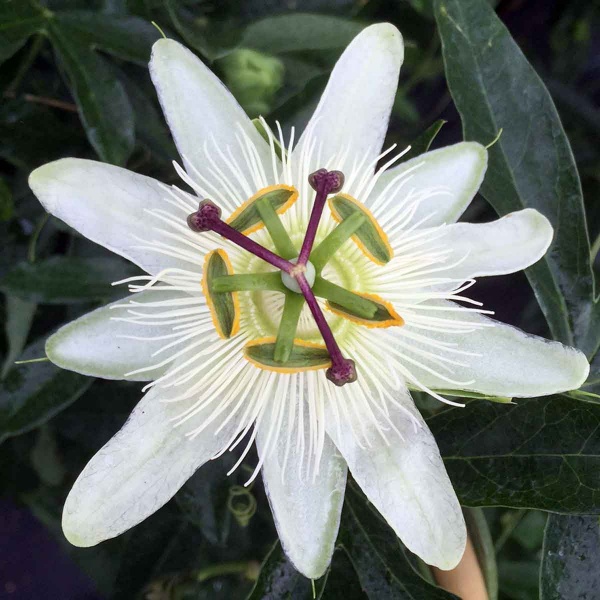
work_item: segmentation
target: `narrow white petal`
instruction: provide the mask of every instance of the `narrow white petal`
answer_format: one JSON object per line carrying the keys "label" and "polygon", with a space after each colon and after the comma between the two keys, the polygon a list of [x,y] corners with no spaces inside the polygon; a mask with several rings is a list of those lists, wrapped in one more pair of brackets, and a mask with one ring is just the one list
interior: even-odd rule
{"label": "narrow white petal", "polygon": [[[466,542],[466,529],[461,509],[445,469],[434,438],[406,392],[400,392],[404,396],[399,399],[417,420],[417,426],[406,414],[395,407],[390,407],[390,420],[401,435],[393,432],[388,445],[370,423],[365,419],[370,447],[362,448],[358,445],[350,427],[328,428],[328,433],[344,457],[355,480],[406,546],[429,564],[444,569],[450,569],[456,566],[463,554]],[[355,425],[358,429],[362,425],[356,421]]]}
{"label": "narrow white petal", "polygon": [[[181,428],[174,429],[171,419],[179,408],[162,402],[164,391],[153,388],[139,403],[123,427],[90,461],[78,478],[65,503],[62,522],[63,530],[68,540],[76,546],[87,547],[117,536],[145,519],[166,503],[195,471],[223,448],[237,423],[234,419],[216,435],[213,427],[191,440]],[[210,411],[206,410],[199,418],[208,416]]]}
{"label": "narrow white petal", "polygon": [[[216,76],[190,51],[174,40],[160,39],[153,46],[150,70],[165,116],[190,177],[200,184],[200,178],[207,179],[206,190],[219,204],[226,199],[240,203],[247,199],[248,189],[239,182],[245,180],[250,186],[252,193],[270,182],[256,181],[254,170],[244,154],[249,148],[242,143],[244,138],[254,148],[262,165],[270,165],[272,160],[269,145],[263,140],[250,120],[233,96]],[[237,197],[231,198],[232,192]]]}
{"label": "narrow white petal", "polygon": [[[296,402],[287,403],[282,420],[282,427],[277,431],[275,440],[269,445],[268,438],[271,423],[265,420],[261,423],[256,440],[259,456],[264,459],[262,470],[264,484],[273,514],[279,537],[286,553],[296,568],[308,578],[316,579],[322,576],[330,563],[338,531],[345,489],[347,468],[343,459],[329,438],[326,436],[317,474],[312,463],[313,457],[309,451],[311,430],[307,420],[308,407],[300,413]],[[299,418],[304,421],[302,444],[298,443]],[[281,403],[287,400],[279,397],[273,402]]]}
{"label": "narrow white petal", "polygon": [[[130,260],[149,273],[155,274],[167,267],[193,268],[193,264],[188,261],[167,256],[147,247],[150,243],[159,242],[173,246],[173,240],[165,236],[164,228],[148,211],[160,209],[173,213],[173,208],[165,199],[168,195],[164,185],[155,180],[118,167],[89,160],[67,158],[44,165],[33,171],[29,178],[29,185],[47,211],[65,222],[89,239]],[[176,216],[185,225],[185,214]]]}
{"label": "narrow white petal", "polygon": [[463,142],[423,154],[383,173],[366,202],[379,220],[385,216],[392,218],[395,211],[406,210],[408,204],[415,204],[415,210],[410,224],[422,222],[424,228],[457,221],[471,201],[482,183],[487,166],[487,150],[476,142]]}
{"label": "narrow white petal", "polygon": [[[335,66],[323,95],[313,115],[294,152],[294,156],[301,154],[307,145],[315,143],[315,153],[310,170],[322,167],[350,170],[353,163],[361,161],[368,165],[378,156],[384,140],[389,118],[397,87],[399,71],[404,57],[404,47],[401,35],[393,25],[385,23],[366,27],[348,46]],[[346,159],[350,169],[335,162],[327,162],[347,151]],[[320,152],[324,164],[317,164],[317,157]]]}
{"label": "narrow white petal", "polygon": [[[194,310],[193,299],[189,294],[177,291],[165,292],[148,291],[135,294],[93,311],[65,325],[49,338],[46,343],[46,353],[50,360],[62,368],[88,375],[108,379],[127,379],[137,381],[145,381],[158,377],[164,372],[165,368],[158,369],[129,376],[126,374],[158,362],[152,355],[167,343],[163,336],[173,336],[173,323],[165,320],[152,319],[152,315],[160,313],[166,309],[155,305],[155,302],[184,301],[189,310]],[[133,309],[149,317],[135,317],[130,313]],[[128,304],[135,301],[135,305]]]}
{"label": "narrow white petal", "polygon": [[[473,311],[451,310],[457,306],[451,302],[438,301],[429,303],[426,317],[429,321],[438,319],[451,325],[454,320],[473,327],[471,331],[457,333],[449,328],[423,332],[423,336],[432,342],[450,349],[446,353],[443,349],[437,350],[440,355],[449,354],[455,346],[463,355],[459,364],[451,365],[450,377],[445,378],[416,366],[411,366],[411,372],[423,384],[432,389],[464,389],[492,395],[511,397],[528,397],[548,395],[579,388],[586,379],[589,371],[589,364],[584,354],[576,349],[526,333],[516,328],[490,319]],[[404,327],[390,329],[391,343],[403,344],[402,353],[411,358],[419,358],[416,353],[427,348],[423,341],[408,336],[413,330],[409,316]],[[420,359],[426,366],[428,361]],[[441,373],[435,367],[431,370]]]}

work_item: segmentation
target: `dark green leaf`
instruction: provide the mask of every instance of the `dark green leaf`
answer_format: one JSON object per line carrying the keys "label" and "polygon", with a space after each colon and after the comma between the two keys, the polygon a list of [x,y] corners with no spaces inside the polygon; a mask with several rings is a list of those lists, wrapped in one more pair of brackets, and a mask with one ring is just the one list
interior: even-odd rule
{"label": "dark green leaf", "polygon": [[580,182],[570,146],[549,93],[489,4],[478,0],[436,0],[435,12],[443,47],[443,53],[449,87],[462,119],[465,139],[488,144],[503,130],[501,137],[490,149],[490,164],[481,192],[501,215],[527,207],[535,208],[549,218],[555,230],[555,240],[548,254],[527,272],[555,339],[568,343],[575,342],[592,356],[600,341],[600,327],[592,325],[593,281],[589,258],[589,243],[584,214]]}
{"label": "dark green leaf", "polygon": [[112,298],[119,289],[112,286],[112,282],[138,273],[135,267],[118,259],[90,259],[56,256],[49,259],[33,263],[23,262],[8,272],[0,282],[0,290],[31,302],[54,304],[98,301]]}
{"label": "dark green leaf", "polygon": [[549,515],[545,533],[542,560],[540,600],[590,600],[596,597],[600,586],[600,571],[597,567],[600,560],[600,524],[597,516],[575,516]]}
{"label": "dark green leaf", "polygon": [[5,302],[5,310],[6,314],[5,323],[5,333],[8,344],[8,351],[0,370],[0,380],[4,378],[13,365],[14,360],[20,355],[24,348],[27,340],[37,305],[34,303],[7,294]]}
{"label": "dark green leaf", "polygon": [[[311,581],[298,572],[284,554],[279,542],[276,542],[262,564],[260,574],[252,591],[246,600],[279,600],[283,599],[290,600],[313,600]],[[324,577],[316,583],[316,589],[320,590],[326,579]]]}
{"label": "dark green leaf", "polygon": [[22,47],[30,36],[37,32],[43,25],[45,21],[45,17],[42,10],[37,8],[28,0],[6,0],[0,4],[0,63],[8,59]]}
{"label": "dark green leaf", "polygon": [[339,600],[342,598],[345,600],[366,600],[369,598],[362,589],[358,576],[346,552],[341,548],[334,553],[324,588],[316,600]]}
{"label": "dark green leaf", "polygon": [[343,515],[340,529],[339,542],[348,554],[357,572],[363,589],[369,598],[375,600],[420,600],[424,598],[431,600],[449,600],[457,597],[428,583],[416,572],[405,557],[404,552],[397,537],[385,522],[366,503],[364,498],[349,485],[347,488]]}
{"label": "dark green leaf", "polygon": [[134,62],[146,67],[149,62],[152,44],[161,36],[158,30],[145,20],[132,16],[118,16],[83,10],[81,11],[66,11],[57,13],[56,20],[62,30],[78,43],[91,49],[99,48],[126,60]]}
{"label": "dark green leaf", "polygon": [[8,186],[4,181],[0,179],[0,221],[5,221],[9,220],[12,216],[14,211],[14,206],[12,194],[11,190]]}
{"label": "dark green leaf", "polygon": [[537,509],[565,513],[600,513],[600,436],[596,435],[600,427],[600,405],[576,401],[560,396],[538,399],[519,399],[515,406],[481,402],[470,403],[464,408],[447,410],[428,419],[428,423],[435,436],[449,474],[462,504],[469,506],[502,506]]}
{"label": "dark green leaf", "polygon": [[134,147],[134,120],[131,105],[121,83],[105,60],[72,36],[68,27],[64,27],[58,22],[51,21],[48,28],[51,41],[64,68],[84,126],[88,139],[102,160],[114,164],[121,165],[125,163]]}
{"label": "dark green leaf", "polygon": [[239,46],[252,48],[275,54],[295,51],[312,50],[330,50],[344,47],[363,29],[363,25],[340,17],[321,15],[296,13],[287,15],[280,15],[263,19],[248,26],[242,36]]}
{"label": "dark green leaf", "polygon": [[[60,369],[50,362],[46,361],[15,366],[0,384],[0,443],[9,437],[21,434],[38,427],[77,399],[89,386],[94,379]],[[28,347],[20,359],[24,360],[39,358],[44,356],[44,340],[35,343]]]}
{"label": "dark green leaf", "polygon": [[447,121],[440,119],[435,122],[411,143],[411,150],[403,156],[402,161],[406,161],[416,157],[428,151],[433,141]]}

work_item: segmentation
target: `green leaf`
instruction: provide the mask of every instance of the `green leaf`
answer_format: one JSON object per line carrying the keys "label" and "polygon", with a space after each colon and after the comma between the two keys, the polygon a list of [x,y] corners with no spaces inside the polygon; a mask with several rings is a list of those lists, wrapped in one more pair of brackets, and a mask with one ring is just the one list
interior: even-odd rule
{"label": "green leaf", "polygon": [[[252,591],[246,600],[280,600],[284,598],[288,600],[313,600],[313,596],[311,582],[296,570],[283,552],[280,543],[276,542],[263,562],[259,576]],[[316,590],[320,591],[325,581],[326,577],[319,579],[315,586]]]}
{"label": "green leaf", "polygon": [[600,588],[600,571],[597,567],[600,560],[600,524],[597,516],[574,516],[550,515],[546,526],[542,556],[540,600],[565,600],[595,598]]}
{"label": "green leaf", "polygon": [[139,273],[135,267],[118,259],[90,258],[76,258],[56,256],[49,259],[33,263],[21,263],[7,273],[0,283],[0,290],[24,300],[44,304],[54,304],[88,302],[106,300],[114,296],[119,289],[112,286],[112,282]]}
{"label": "green leaf", "polygon": [[[75,373],[60,369],[47,361],[14,366],[0,385],[0,443],[9,437],[22,434],[39,426],[75,401],[91,384],[94,379]],[[27,348],[21,358],[27,360],[44,356],[44,340],[40,340]]]}
{"label": "green leaf", "polygon": [[323,15],[295,13],[264,18],[249,25],[243,33],[239,46],[261,50],[274,54],[307,50],[326,50],[344,48],[363,29],[363,25],[343,18]]}
{"label": "green leaf", "polygon": [[111,15],[92,11],[74,10],[61,12],[56,14],[56,21],[62,30],[68,33],[72,40],[91,49],[99,48],[118,57],[147,67],[149,60],[153,43],[160,38],[160,34],[156,28],[146,21],[135,16]]}
{"label": "green leaf", "polygon": [[432,585],[423,579],[413,568],[408,561],[397,537],[379,515],[375,514],[362,495],[353,489],[353,485],[347,485],[344,508],[338,541],[347,553],[358,575],[363,589],[369,598],[375,600],[421,600],[425,597],[429,600],[458,600],[456,596]]}
{"label": "green leaf", "polygon": [[5,333],[8,344],[8,351],[0,370],[0,380],[3,379],[13,366],[14,361],[22,352],[26,342],[37,306],[35,303],[15,297],[7,294],[5,302],[5,310],[6,314],[5,323]]}
{"label": "green leaf", "polygon": [[105,60],[71,34],[70,29],[53,20],[48,25],[48,33],[53,46],[66,72],[69,85],[78,107],[81,119],[89,141],[103,161],[122,166],[131,154],[134,146],[134,117],[130,102],[121,83]]}
{"label": "green leaf", "polygon": [[581,187],[572,152],[555,107],[546,88],[489,4],[480,0],[436,0],[435,12],[442,43],[448,85],[462,119],[465,139],[488,144],[503,130],[499,140],[490,148],[488,172],[480,191],[500,215],[528,207],[537,209],[550,220],[555,230],[554,244],[544,258],[526,272],[555,338],[570,344],[574,342],[592,356],[600,342],[600,327],[593,325],[593,318],[598,319],[598,309],[594,309],[592,272],[589,257],[590,248],[583,207]]}
{"label": "green leaf", "polygon": [[430,148],[435,138],[447,121],[442,119],[435,122],[413,141],[411,143],[411,149],[402,158],[402,162],[409,160],[427,152]]}
{"label": "green leaf", "polygon": [[427,420],[438,444],[447,469],[461,503],[467,506],[501,506],[536,509],[564,513],[600,513],[600,437],[596,434],[600,426],[600,405],[574,401],[561,395],[546,398],[520,399],[513,405],[478,402],[469,403],[465,408],[445,410]]}
{"label": "green leaf", "polygon": [[39,30],[43,25],[45,21],[45,17],[42,10],[37,9],[33,4],[27,0],[15,0],[11,1],[5,1],[0,4],[0,63],[4,62],[14,54],[24,45],[28,38]]}

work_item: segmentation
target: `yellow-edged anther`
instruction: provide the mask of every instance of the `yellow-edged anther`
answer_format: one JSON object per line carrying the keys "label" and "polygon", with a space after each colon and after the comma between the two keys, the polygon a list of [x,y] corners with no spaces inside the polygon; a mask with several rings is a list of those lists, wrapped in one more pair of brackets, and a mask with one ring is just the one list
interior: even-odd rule
{"label": "yellow-edged anther", "polygon": [[267,187],[260,190],[247,200],[230,215],[226,222],[235,229],[245,235],[249,235],[265,226],[255,205],[258,200],[266,199],[271,203],[277,214],[281,215],[287,211],[294,203],[298,198],[298,192],[295,187],[281,184]]}
{"label": "yellow-edged anther", "polygon": [[240,328],[240,311],[239,298],[237,292],[215,292],[212,287],[212,283],[216,278],[234,274],[233,267],[227,253],[221,248],[208,253],[205,257],[203,270],[202,287],[210,312],[213,323],[218,334],[222,339],[227,339],[237,334]]}
{"label": "yellow-edged anther", "polygon": [[358,229],[351,239],[355,242],[361,251],[372,261],[379,265],[385,265],[393,256],[393,250],[385,233],[369,209],[360,202],[348,194],[338,194],[327,199],[333,217],[337,222],[341,222],[356,212],[364,215],[366,220]]}
{"label": "yellow-edged anther", "polygon": [[365,326],[369,328],[384,328],[396,326],[403,326],[405,323],[404,319],[397,313],[392,304],[375,294],[354,292],[360,296],[371,301],[377,305],[377,310],[374,316],[370,318],[366,318],[356,315],[337,304],[327,301],[326,308],[335,314],[340,316],[357,324]]}
{"label": "yellow-edged anther", "polygon": [[324,345],[295,338],[293,347],[288,360],[283,364],[274,360],[274,353],[276,342],[276,337],[266,337],[249,342],[244,349],[244,357],[255,366],[264,370],[288,374],[306,371],[325,369],[331,367],[331,360],[327,349]]}

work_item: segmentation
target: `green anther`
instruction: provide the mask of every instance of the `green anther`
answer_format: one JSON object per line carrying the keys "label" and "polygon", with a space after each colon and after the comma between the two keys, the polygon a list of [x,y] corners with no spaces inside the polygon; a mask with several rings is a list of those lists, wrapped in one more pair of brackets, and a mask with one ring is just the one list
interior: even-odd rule
{"label": "green anther", "polygon": [[332,231],[327,236],[311,253],[310,260],[318,274],[322,270],[327,263],[345,242],[352,237],[358,229],[362,226],[366,219],[363,214],[356,212],[344,220]]}
{"label": "green anther", "polygon": [[212,290],[218,293],[225,292],[258,291],[275,291],[286,292],[287,290],[281,279],[281,274],[278,270],[274,272],[228,275],[215,278],[212,283]]}
{"label": "green anther", "polygon": [[298,253],[293,244],[287,232],[284,228],[279,217],[272,204],[268,199],[264,198],[256,202],[256,207],[262,220],[266,227],[275,245],[278,254],[283,258],[288,260],[295,257]]}
{"label": "green anther", "polygon": [[333,303],[343,307],[355,315],[366,319],[370,319],[376,314],[378,307],[375,303],[361,296],[343,288],[318,276],[317,276],[312,289],[315,295],[328,300]]}
{"label": "green anther", "polygon": [[283,363],[287,362],[291,354],[293,347],[299,319],[305,300],[301,294],[287,293],[282,316],[279,328],[274,351],[274,357],[275,361]]}

